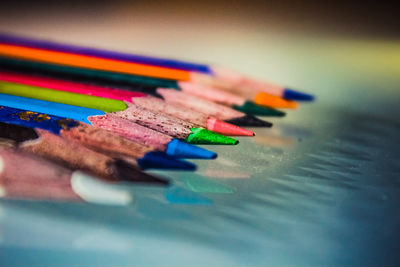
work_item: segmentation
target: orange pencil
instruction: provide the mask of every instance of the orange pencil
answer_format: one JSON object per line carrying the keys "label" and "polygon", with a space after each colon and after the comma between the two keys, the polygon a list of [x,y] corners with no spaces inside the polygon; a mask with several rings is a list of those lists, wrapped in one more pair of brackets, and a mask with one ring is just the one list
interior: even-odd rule
{"label": "orange pencil", "polygon": [[68,53],[27,47],[4,44],[0,44],[0,55],[4,56],[30,60],[50,63],[71,66],[93,69],[137,75],[185,81],[190,80],[190,72],[182,70],[172,69],[154,66],[121,61],[88,56]]}

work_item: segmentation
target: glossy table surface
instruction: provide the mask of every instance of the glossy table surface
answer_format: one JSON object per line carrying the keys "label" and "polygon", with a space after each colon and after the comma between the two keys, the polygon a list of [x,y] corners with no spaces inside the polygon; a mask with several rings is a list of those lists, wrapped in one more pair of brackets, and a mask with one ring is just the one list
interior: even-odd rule
{"label": "glossy table surface", "polygon": [[290,111],[285,118],[273,119],[274,127],[270,129],[255,129],[256,138],[240,138],[240,144],[234,147],[219,146],[207,147],[219,153],[218,159],[211,161],[194,161],[199,167],[197,172],[153,172],[173,179],[173,186],[166,189],[153,187],[121,185],[130,189],[136,201],[129,207],[110,207],[90,204],[39,202],[0,200],[0,266],[92,266],[147,266],[152,265],[189,266],[262,266],[359,265],[364,266],[393,265],[400,260],[398,254],[400,183],[400,106],[400,43],[392,41],[311,36],[262,29],[244,24],[222,25],[187,19],[187,24],[181,26],[178,19],[163,23],[162,15],[150,20],[145,15],[130,16],[122,6],[120,10],[93,15],[85,20],[84,26],[69,17],[59,17],[55,26],[48,23],[50,15],[33,19],[28,23],[3,17],[0,30],[62,41],[132,52],[144,52],[206,62],[216,62],[263,79],[267,79],[317,94],[317,101],[310,104],[302,104],[298,110]]}

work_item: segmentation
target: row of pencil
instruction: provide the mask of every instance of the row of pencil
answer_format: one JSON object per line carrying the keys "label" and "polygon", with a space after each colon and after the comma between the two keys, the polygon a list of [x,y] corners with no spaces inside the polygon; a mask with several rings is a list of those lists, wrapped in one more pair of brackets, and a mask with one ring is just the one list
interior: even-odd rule
{"label": "row of pencil", "polygon": [[314,96],[275,85],[265,83],[219,67],[188,62],[115,52],[30,39],[0,33],[0,193],[3,197],[66,200],[80,200],[112,204],[128,204],[131,200],[130,195],[120,187],[112,187],[109,182],[126,181],[160,185],[169,185],[169,180],[143,172],[148,169],[196,170],[196,165],[183,159],[215,159],[218,155],[197,145],[206,144],[235,145],[239,142],[230,136],[254,136],[253,132],[242,127],[272,127],[270,123],[255,116],[283,117],[286,113],[279,109],[297,107],[297,101],[312,101]]}

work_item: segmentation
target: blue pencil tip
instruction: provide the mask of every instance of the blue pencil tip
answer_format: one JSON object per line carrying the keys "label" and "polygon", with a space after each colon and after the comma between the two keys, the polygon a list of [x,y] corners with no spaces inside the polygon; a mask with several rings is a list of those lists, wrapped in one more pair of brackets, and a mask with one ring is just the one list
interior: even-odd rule
{"label": "blue pencil tip", "polygon": [[192,163],[180,160],[173,158],[162,152],[148,152],[141,158],[137,160],[138,164],[141,169],[149,169],[153,168],[158,169],[168,169],[189,170],[195,170],[197,166]]}
{"label": "blue pencil tip", "polygon": [[170,156],[178,158],[182,158],[203,159],[213,159],[217,158],[217,153],[210,151],[200,147],[183,142],[176,139],[173,139],[168,145],[166,150],[165,153]]}
{"label": "blue pencil tip", "polygon": [[304,101],[312,101],[314,100],[314,96],[312,95],[300,92],[287,88],[285,88],[284,91],[283,98],[288,99],[286,100]]}

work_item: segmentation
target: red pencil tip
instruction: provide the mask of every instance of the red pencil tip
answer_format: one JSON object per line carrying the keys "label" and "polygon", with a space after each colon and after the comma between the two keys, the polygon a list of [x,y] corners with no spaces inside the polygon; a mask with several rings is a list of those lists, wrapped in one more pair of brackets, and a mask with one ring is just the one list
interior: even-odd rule
{"label": "red pencil tip", "polygon": [[207,129],[224,135],[233,136],[254,136],[254,133],[251,131],[232,124],[219,120],[215,118],[209,118],[207,121]]}

